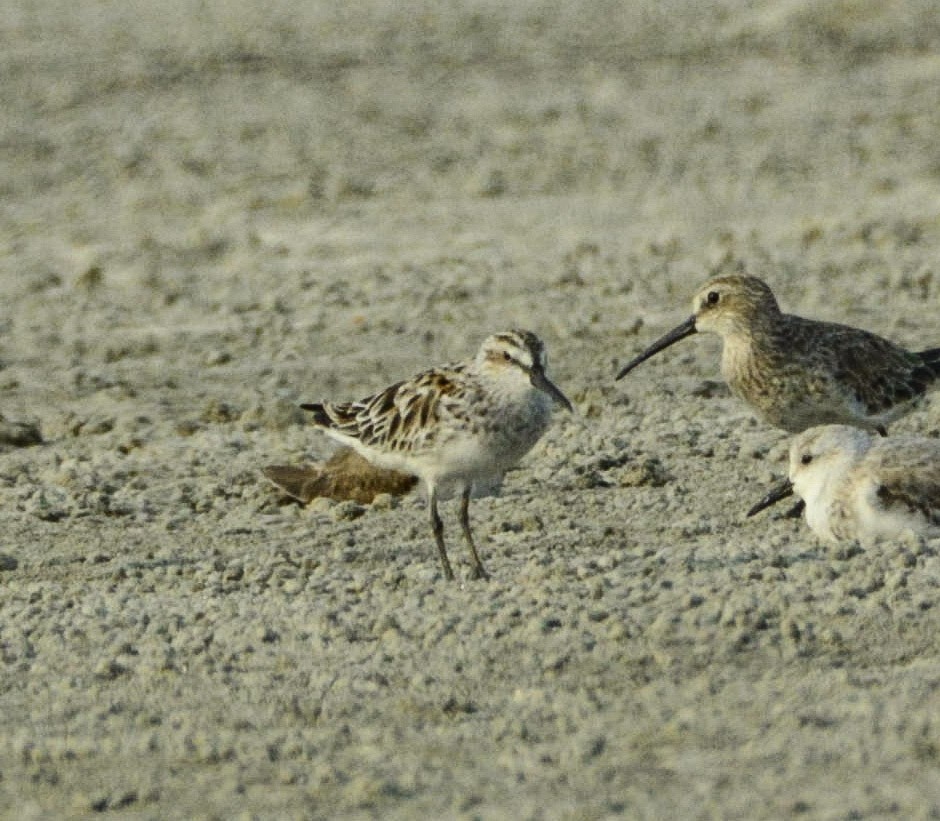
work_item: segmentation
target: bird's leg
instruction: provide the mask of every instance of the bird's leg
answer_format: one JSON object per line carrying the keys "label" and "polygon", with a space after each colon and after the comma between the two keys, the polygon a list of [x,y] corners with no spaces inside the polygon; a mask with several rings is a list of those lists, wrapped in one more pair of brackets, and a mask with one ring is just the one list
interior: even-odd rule
{"label": "bird's leg", "polygon": [[489,577],[479,557],[471,532],[469,521],[469,505],[472,485],[468,483],[464,486],[461,497],[459,518],[463,533],[469,547],[472,561],[471,579],[488,579]]}
{"label": "bird's leg", "polygon": [[453,580],[454,576],[445,548],[443,536],[443,523],[438,512],[437,505],[437,492],[435,486],[429,487],[429,506],[431,527],[433,532],[446,579]]}

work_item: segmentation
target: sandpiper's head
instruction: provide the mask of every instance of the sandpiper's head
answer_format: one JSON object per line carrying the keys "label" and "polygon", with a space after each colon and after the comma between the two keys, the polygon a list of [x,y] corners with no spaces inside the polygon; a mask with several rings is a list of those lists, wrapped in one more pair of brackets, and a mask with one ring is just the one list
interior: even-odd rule
{"label": "sandpiper's head", "polygon": [[802,498],[818,493],[828,480],[839,476],[866,453],[873,441],[872,435],[861,429],[844,425],[825,425],[810,428],[798,435],[791,444],[789,463],[789,477],[795,492]]}
{"label": "sandpiper's head", "polygon": [[726,336],[741,330],[745,331],[762,319],[779,314],[779,308],[771,289],[759,278],[748,276],[732,275],[713,278],[700,287],[694,296],[692,317],[697,331],[715,333]]}
{"label": "sandpiper's head", "polygon": [[754,277],[734,275],[713,278],[699,288],[694,297],[692,314],[688,319],[655,342],[621,369],[616,378],[620,379],[638,365],[658,352],[699,331],[716,333],[724,337],[739,331],[746,331],[763,318],[769,318],[779,314],[779,308],[772,292],[764,282]]}
{"label": "sandpiper's head", "polygon": [[840,482],[843,475],[871,446],[873,439],[866,431],[846,425],[825,425],[810,428],[797,435],[791,442],[789,457],[789,474],[787,479],[773,488],[756,504],[748,512],[747,516],[752,516],[783,499],[794,494],[807,503],[807,517],[822,516],[825,521],[825,505],[820,503],[831,497],[832,489]]}
{"label": "sandpiper's head", "polygon": [[543,343],[534,333],[524,330],[511,330],[491,335],[484,341],[477,355],[477,364],[481,372],[497,376],[510,376],[514,374],[527,380],[531,385],[545,393],[557,403],[571,411],[572,407],[569,401],[561,391],[547,376],[547,356]]}

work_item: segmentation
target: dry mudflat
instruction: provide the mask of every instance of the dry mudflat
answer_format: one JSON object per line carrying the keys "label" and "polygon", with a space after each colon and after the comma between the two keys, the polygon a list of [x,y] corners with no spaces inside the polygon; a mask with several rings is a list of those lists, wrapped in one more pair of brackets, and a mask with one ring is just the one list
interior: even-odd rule
{"label": "dry mudflat", "polygon": [[[863,326],[913,347],[940,346],[940,20],[932,0],[790,0],[786,2],[481,2],[244,3],[198,0],[8,0],[0,24],[0,807],[2,818],[461,818],[904,819],[940,817],[940,543],[910,539],[876,549],[818,544],[803,522],[743,513],[783,471],[786,437],[758,422],[718,381],[716,339],[693,337],[614,384],[616,367],[686,315],[693,288],[713,272],[745,270],[767,279],[787,310]],[[421,497],[285,506],[260,469],[327,458],[332,446],[306,424],[297,402],[362,396],[433,363],[468,356],[489,332],[516,325],[534,328],[547,342],[554,377],[575,403],[501,489],[470,510],[491,582],[446,584],[441,577]],[[937,436],[940,396],[893,428]],[[459,575],[468,570],[452,504],[443,510]]]}

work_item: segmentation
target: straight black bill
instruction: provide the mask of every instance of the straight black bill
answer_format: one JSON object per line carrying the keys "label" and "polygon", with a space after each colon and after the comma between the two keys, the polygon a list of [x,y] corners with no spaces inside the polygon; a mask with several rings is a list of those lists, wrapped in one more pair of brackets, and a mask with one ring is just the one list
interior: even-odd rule
{"label": "straight black bill", "polygon": [[556,403],[561,405],[570,412],[574,412],[572,406],[569,400],[555,384],[549,380],[545,374],[540,370],[533,370],[530,375],[530,379],[534,387],[535,387],[549,395]]}
{"label": "straight black bill", "polygon": [[751,517],[781,500],[790,496],[793,494],[793,487],[791,481],[787,479],[767,493],[764,497],[747,512],[747,517]]}
{"label": "straight black bill", "polygon": [[618,381],[640,364],[666,348],[697,332],[694,315],[686,321],[669,332],[655,342],[639,355],[624,366],[615,377]]}

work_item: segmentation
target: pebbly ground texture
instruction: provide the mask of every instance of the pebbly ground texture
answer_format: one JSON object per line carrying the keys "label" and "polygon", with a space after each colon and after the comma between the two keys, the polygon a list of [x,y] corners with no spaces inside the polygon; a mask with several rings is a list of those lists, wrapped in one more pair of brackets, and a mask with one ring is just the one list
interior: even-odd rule
{"label": "pebbly ground texture", "polygon": [[[711,273],[743,269],[768,279],[787,310],[866,327],[912,347],[940,346],[940,22],[932,0],[489,2],[234,3],[229,0],[8,0],[0,20],[0,773],[0,818],[233,818],[928,818],[940,815],[940,543],[905,539],[878,549],[821,546],[801,521],[743,514],[783,472],[787,439],[758,422],[718,382],[716,339],[693,337],[614,384],[615,368],[687,315],[692,290]],[[334,448],[306,424],[297,402],[358,398],[429,365],[470,355],[489,332],[518,325],[536,330],[547,342],[554,377],[575,403],[495,495],[474,501],[470,511],[491,582],[444,584],[420,496],[283,506],[261,467],[325,460]],[[938,435],[940,396],[893,428]],[[468,570],[453,503],[442,511],[458,576]]]}

